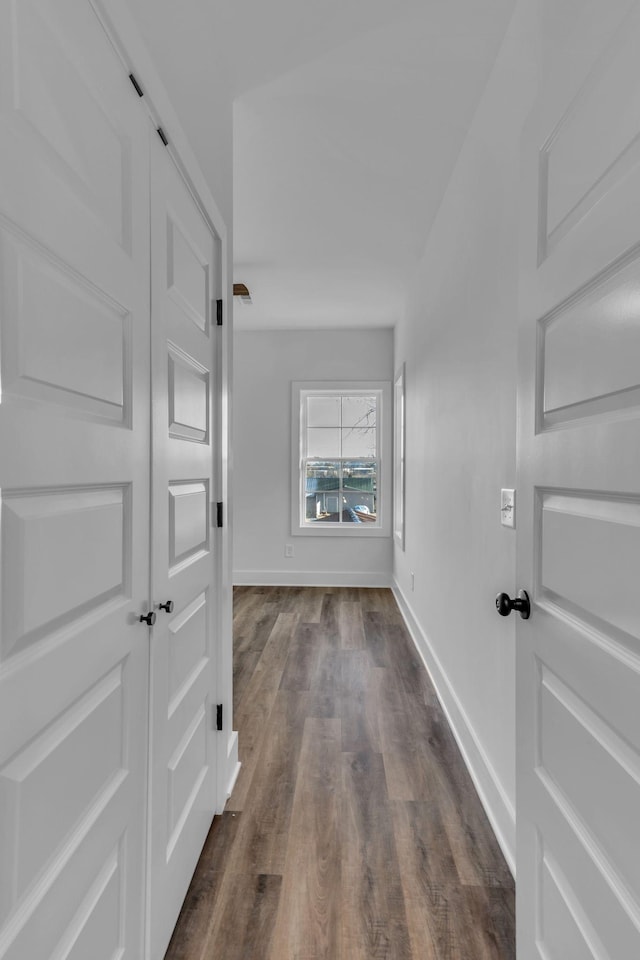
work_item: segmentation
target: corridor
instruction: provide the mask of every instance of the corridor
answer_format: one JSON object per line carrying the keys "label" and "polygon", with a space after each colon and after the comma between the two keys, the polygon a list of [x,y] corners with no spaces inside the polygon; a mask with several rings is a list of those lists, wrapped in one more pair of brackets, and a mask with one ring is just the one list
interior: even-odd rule
{"label": "corridor", "polygon": [[426,672],[408,634],[390,590],[367,588],[246,587],[234,589],[234,726],[239,730],[242,770],[223,816],[215,819],[166,956],[166,960],[510,960],[515,957],[514,885]]}

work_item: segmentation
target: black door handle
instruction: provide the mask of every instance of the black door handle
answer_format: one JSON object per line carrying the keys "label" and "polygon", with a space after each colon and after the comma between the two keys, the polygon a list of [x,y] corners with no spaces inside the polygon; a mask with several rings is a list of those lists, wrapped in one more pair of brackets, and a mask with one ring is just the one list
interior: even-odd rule
{"label": "black door handle", "polygon": [[139,616],[139,622],[145,622],[147,625],[152,626],[154,625],[156,620],[156,613],[152,611],[147,614]]}
{"label": "black door handle", "polygon": [[512,610],[518,611],[522,619],[529,619],[531,610],[529,596],[525,590],[519,590],[517,598],[512,599],[505,593],[501,593],[496,596],[496,609],[501,616],[508,616]]}
{"label": "black door handle", "polygon": [[164,610],[168,613],[172,613],[174,608],[174,601],[170,600],[164,603],[161,603],[158,605],[160,610]]}

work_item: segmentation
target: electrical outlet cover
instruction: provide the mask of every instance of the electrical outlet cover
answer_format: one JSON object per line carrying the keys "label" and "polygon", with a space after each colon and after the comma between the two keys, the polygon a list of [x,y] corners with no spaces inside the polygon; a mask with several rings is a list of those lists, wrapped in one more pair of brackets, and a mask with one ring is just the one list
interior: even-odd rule
{"label": "electrical outlet cover", "polygon": [[501,504],[500,513],[502,525],[515,529],[515,512],[516,508],[515,499],[515,489],[501,489]]}

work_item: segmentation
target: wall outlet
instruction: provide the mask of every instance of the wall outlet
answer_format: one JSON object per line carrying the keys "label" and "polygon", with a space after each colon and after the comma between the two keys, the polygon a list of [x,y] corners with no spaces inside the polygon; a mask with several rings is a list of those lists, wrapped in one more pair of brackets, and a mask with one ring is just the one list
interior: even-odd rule
{"label": "wall outlet", "polygon": [[293,558],[294,556],[294,548],[293,544],[285,544],[285,557],[288,558]]}
{"label": "wall outlet", "polygon": [[500,513],[502,525],[513,528],[515,527],[515,514],[516,510],[515,493],[514,489],[503,489],[501,491],[501,508]]}

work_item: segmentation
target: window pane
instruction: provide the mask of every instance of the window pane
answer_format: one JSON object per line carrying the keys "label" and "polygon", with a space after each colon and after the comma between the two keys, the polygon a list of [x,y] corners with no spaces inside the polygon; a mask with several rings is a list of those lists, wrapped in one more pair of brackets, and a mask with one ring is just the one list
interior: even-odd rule
{"label": "window pane", "polygon": [[306,490],[325,489],[338,489],[340,485],[340,474],[341,462],[338,460],[317,460],[307,462],[306,467]]}
{"label": "window pane", "polygon": [[307,430],[307,449],[306,453],[308,457],[316,457],[323,458],[340,457],[341,453],[340,444],[340,432],[339,428],[333,427],[312,427]]}
{"label": "window pane", "polygon": [[343,466],[343,484],[345,491],[350,490],[359,490],[369,492],[375,492],[376,488],[377,462],[373,461],[355,461],[344,461]]}
{"label": "window pane", "polygon": [[307,397],[307,426],[312,427],[328,427],[341,425],[341,399],[338,395],[331,397]]}
{"label": "window pane", "polygon": [[359,427],[355,428],[342,429],[342,456],[351,458],[364,457],[375,457],[377,453],[376,448],[376,428],[372,427],[366,428]]}
{"label": "window pane", "polygon": [[377,518],[377,463],[369,461],[343,461],[343,506],[352,511],[356,514],[357,522],[375,522]]}
{"label": "window pane", "polygon": [[374,427],[376,423],[376,397],[348,396],[342,397],[342,427]]}
{"label": "window pane", "polygon": [[340,461],[316,461],[306,463],[305,486],[305,521],[310,522],[339,522],[341,497],[340,488]]}
{"label": "window pane", "polygon": [[320,491],[310,494],[306,494],[305,505],[305,522],[329,522],[336,523],[340,522],[340,507],[341,497],[339,491]]}

